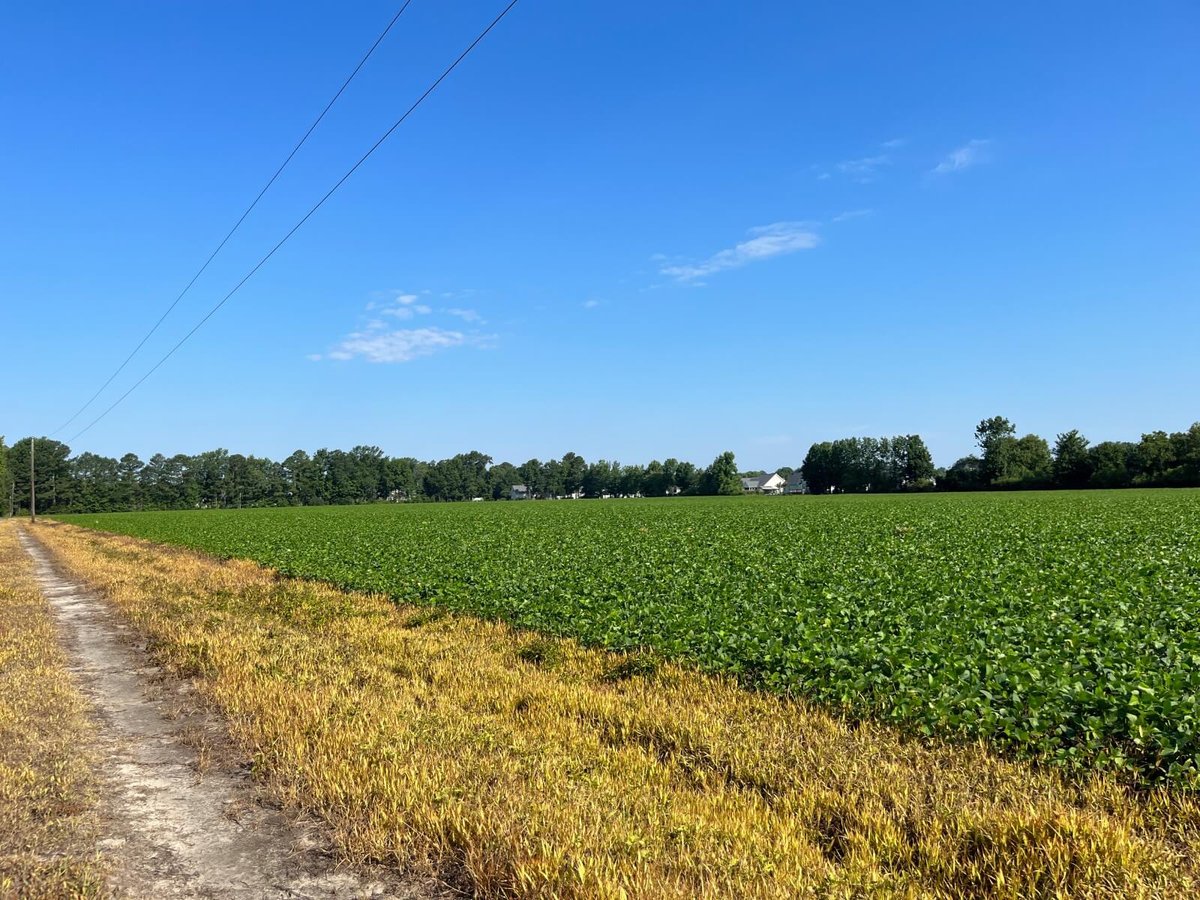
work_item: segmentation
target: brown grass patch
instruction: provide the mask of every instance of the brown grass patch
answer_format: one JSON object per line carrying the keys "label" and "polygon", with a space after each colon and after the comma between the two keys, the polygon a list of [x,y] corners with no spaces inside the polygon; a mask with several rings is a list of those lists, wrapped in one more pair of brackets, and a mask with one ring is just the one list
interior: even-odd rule
{"label": "brown grass patch", "polygon": [[88,746],[92,736],[85,703],[70,679],[47,605],[33,578],[30,559],[17,543],[15,523],[0,521],[0,896],[28,898],[97,897],[104,893],[101,865],[95,850],[95,788]]}
{"label": "brown grass patch", "polygon": [[481,896],[533,898],[1050,897],[1195,897],[1200,843],[1200,805],[1183,794],[1134,795],[1103,777],[1081,782],[1000,759],[985,748],[908,740],[870,723],[850,725],[810,708],[650,658],[618,657],[463,616],[441,615],[278,575],[248,562],[219,562],[201,555],[50,523],[35,532],[73,573],[107,593],[150,640],[153,653],[175,672],[192,676],[203,695],[227,713],[232,736],[284,802],[328,821],[345,856],[462,879]]}

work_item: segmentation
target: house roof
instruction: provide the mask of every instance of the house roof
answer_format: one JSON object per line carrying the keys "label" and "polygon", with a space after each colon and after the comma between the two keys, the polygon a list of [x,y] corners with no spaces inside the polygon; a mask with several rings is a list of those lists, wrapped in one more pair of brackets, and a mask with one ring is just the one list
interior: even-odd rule
{"label": "house roof", "polygon": [[517,491],[528,491],[527,485],[522,484],[512,484],[512,490]]}

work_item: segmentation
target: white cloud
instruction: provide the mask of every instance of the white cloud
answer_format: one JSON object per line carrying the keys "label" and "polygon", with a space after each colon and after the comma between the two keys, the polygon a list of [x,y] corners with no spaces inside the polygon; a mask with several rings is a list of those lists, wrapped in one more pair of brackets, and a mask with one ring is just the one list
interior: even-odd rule
{"label": "white cloud", "polygon": [[451,348],[480,343],[480,338],[457,331],[433,327],[412,329],[374,330],[352,333],[336,345],[327,355],[328,359],[345,360],[360,358],[373,363],[400,363],[431,355]]}
{"label": "white cloud", "polygon": [[966,144],[952,151],[935,167],[930,172],[934,175],[943,175],[967,169],[989,160],[990,140],[973,139]]}
{"label": "white cloud", "polygon": [[[361,359],[375,363],[391,363],[406,362],[459,346],[491,347],[494,337],[432,325],[415,328],[396,327],[396,320],[407,321],[419,316],[430,316],[436,311],[421,300],[424,291],[419,294],[393,290],[373,292],[366,306],[367,315],[360,320],[359,329],[347,335],[324,354],[309,354],[307,358],[312,361]],[[441,314],[454,316],[468,323],[480,323],[484,321],[475,311],[462,308],[438,309]]]}
{"label": "white cloud", "polygon": [[907,144],[907,138],[900,137],[888,140],[883,142],[881,146],[886,149],[895,149],[903,146]]}
{"label": "white cloud", "polygon": [[865,183],[873,180],[880,168],[890,164],[891,158],[886,153],[872,156],[842,161],[837,164],[838,171],[860,182]]}
{"label": "white cloud", "polygon": [[814,248],[820,242],[811,222],[778,222],[772,224],[751,229],[749,238],[731,248],[719,251],[705,260],[695,263],[674,264],[661,266],[660,273],[684,282],[692,282],[721,271],[741,267],[751,263]]}
{"label": "white cloud", "polygon": [[593,309],[601,305],[601,301],[594,299],[590,299],[583,302],[582,306],[586,309]]}
{"label": "white cloud", "polygon": [[432,311],[430,306],[418,302],[420,296],[410,293],[393,292],[394,296],[384,304],[378,303],[368,304],[368,310],[375,309],[382,315],[403,320],[410,319],[418,315],[429,315]]}
{"label": "white cloud", "polygon": [[834,216],[831,221],[837,223],[858,218],[870,216],[875,212],[871,209],[858,209],[847,211]]}

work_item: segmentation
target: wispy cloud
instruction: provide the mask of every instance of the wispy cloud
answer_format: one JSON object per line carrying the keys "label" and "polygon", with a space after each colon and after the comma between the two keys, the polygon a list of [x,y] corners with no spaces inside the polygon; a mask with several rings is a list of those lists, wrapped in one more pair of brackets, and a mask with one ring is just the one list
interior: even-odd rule
{"label": "wispy cloud", "polygon": [[869,216],[873,214],[874,210],[866,208],[846,211],[834,216],[831,221],[836,223]]}
{"label": "wispy cloud", "polygon": [[881,168],[891,164],[891,157],[887,154],[876,155],[846,160],[838,163],[836,167],[838,171],[862,183],[873,181]]}
{"label": "wispy cloud", "polygon": [[442,310],[447,314],[472,324],[480,324],[484,323],[484,319],[477,311],[467,308],[454,307]]}
{"label": "wispy cloud", "polygon": [[420,295],[394,290],[372,292],[372,299],[366,306],[367,311],[380,315],[405,320],[421,315],[429,315],[432,311],[432,307],[420,302]]}
{"label": "wispy cloud", "polygon": [[[408,321],[418,316],[435,316],[435,310],[421,299],[428,291],[419,294],[396,291],[372,292],[366,307],[367,314],[357,330],[349,333],[324,354],[310,354],[306,357],[311,361],[361,359],[373,363],[402,363],[461,346],[489,346],[495,338],[473,331],[467,332],[434,324],[421,327],[397,327],[394,320]],[[436,312],[456,317],[470,324],[483,323],[482,317],[473,310],[455,307]]]}
{"label": "wispy cloud", "polygon": [[981,139],[974,139],[952,151],[930,171],[932,175],[942,175],[962,171],[989,160],[992,141]]}
{"label": "wispy cloud", "polygon": [[432,355],[440,351],[479,342],[477,338],[462,332],[434,327],[411,329],[373,330],[351,333],[326,354],[327,359],[346,360],[361,358],[372,363],[401,363]]}
{"label": "wispy cloud", "polygon": [[891,151],[898,149],[908,143],[906,138],[896,138],[881,142],[876,148],[876,152],[858,157],[845,159],[830,166],[814,166],[818,180],[830,180],[835,173],[863,184],[875,181],[883,169],[892,165],[894,161]]}
{"label": "wispy cloud", "polygon": [[380,315],[392,317],[397,319],[406,320],[419,315],[429,315],[432,311],[430,306],[419,304],[410,306],[397,306],[380,310]]}
{"label": "wispy cloud", "polygon": [[816,247],[820,241],[812,223],[805,222],[785,221],[751,229],[747,240],[741,242],[730,248],[722,250],[699,262],[665,264],[660,267],[659,273],[683,282],[695,283],[700,279],[722,271]]}
{"label": "wispy cloud", "polygon": [[583,308],[588,309],[592,309],[596,308],[601,305],[601,301],[594,299],[589,299],[582,303]]}

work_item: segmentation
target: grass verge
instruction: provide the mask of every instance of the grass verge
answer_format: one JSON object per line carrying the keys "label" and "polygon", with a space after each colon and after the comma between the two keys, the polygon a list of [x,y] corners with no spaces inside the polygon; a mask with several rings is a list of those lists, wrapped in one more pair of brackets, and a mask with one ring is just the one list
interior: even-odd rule
{"label": "grass verge", "polygon": [[884,726],[844,723],[802,704],[743,690],[731,682],[642,657],[622,658],[460,615],[442,615],[279,575],[250,563],[217,561],[194,553],[50,523],[34,530],[69,570],[106,593],[150,640],[154,654],[227,712],[232,736],[284,802],[325,818],[346,858],[434,872],[486,897],[554,898],[1027,897],[1187,897],[1196,895],[1200,840],[1200,806],[1191,795],[1160,790],[1138,796],[1103,776],[1080,781],[1000,759],[981,745],[955,746],[903,738]]}
{"label": "grass verge", "polygon": [[0,522],[0,831],[0,896],[28,898],[95,897],[104,894],[101,866],[94,848],[95,785],[88,751],[90,731],[85,704],[69,677],[47,605],[33,577],[30,559],[18,545],[15,522]]}

